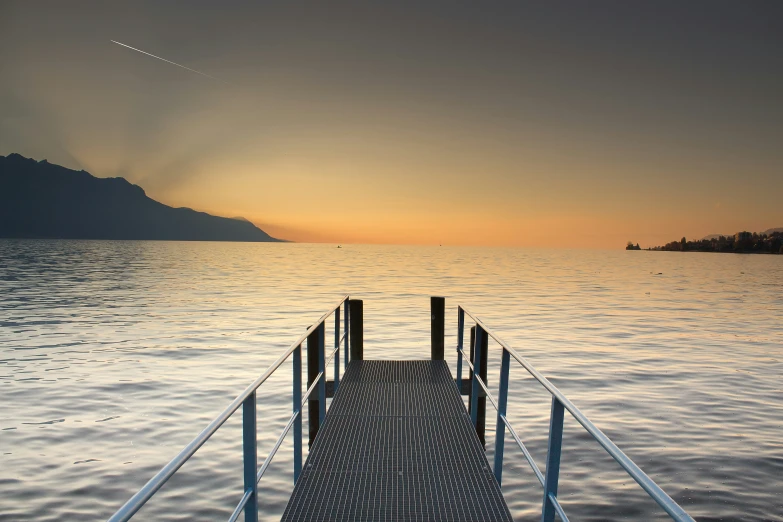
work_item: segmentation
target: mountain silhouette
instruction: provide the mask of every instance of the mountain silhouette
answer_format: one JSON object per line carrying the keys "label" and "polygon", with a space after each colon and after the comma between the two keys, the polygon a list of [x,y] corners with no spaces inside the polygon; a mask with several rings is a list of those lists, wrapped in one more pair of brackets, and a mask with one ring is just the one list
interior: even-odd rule
{"label": "mountain silhouette", "polygon": [[219,217],[187,208],[173,208],[149,198],[141,187],[132,184],[123,178],[97,178],[85,171],[76,171],[42,161],[38,162],[17,154],[0,157],[0,238],[44,238],[77,239],[220,241],[268,242],[279,241],[246,220]]}

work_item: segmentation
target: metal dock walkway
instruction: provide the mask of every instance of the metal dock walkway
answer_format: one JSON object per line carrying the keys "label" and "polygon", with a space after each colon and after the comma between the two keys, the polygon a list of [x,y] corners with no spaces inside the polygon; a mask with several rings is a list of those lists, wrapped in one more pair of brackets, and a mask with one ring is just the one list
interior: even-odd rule
{"label": "metal dock walkway", "polygon": [[450,372],[444,361],[359,361],[350,362],[312,448],[282,519],[286,522],[324,521],[508,521],[512,519]]}
{"label": "metal dock walkway", "polygon": [[[456,380],[445,362],[445,298],[431,297],[431,359],[411,361],[364,360],[363,339],[363,301],[344,297],[317,320],[185,447],[109,518],[109,522],[127,522],[238,410],[242,409],[242,489],[237,488],[238,503],[227,521],[257,522],[263,505],[258,485],[289,432],[293,439],[293,492],[282,518],[284,522],[325,521],[422,521],[512,521],[501,490],[506,435],[510,436],[527,461],[542,490],[540,501],[542,522],[569,521],[557,496],[566,411],[675,522],[694,522],[693,518],[646,474],[542,374],[476,316],[460,305],[457,309]],[[506,416],[511,362],[520,366],[552,396],[546,466],[543,473]],[[290,359],[292,374],[292,414],[259,467],[257,390]],[[495,411],[494,463],[490,468],[483,449],[488,403]],[[489,389],[487,378],[489,341],[501,351],[501,366],[496,391]],[[307,412],[311,452],[303,464],[303,417]],[[327,322],[333,320],[334,345],[327,356]],[[468,415],[460,394],[470,396]],[[306,352],[306,382],[303,378],[303,352]],[[470,329],[468,348],[463,339]],[[463,365],[470,371],[463,381]]]}

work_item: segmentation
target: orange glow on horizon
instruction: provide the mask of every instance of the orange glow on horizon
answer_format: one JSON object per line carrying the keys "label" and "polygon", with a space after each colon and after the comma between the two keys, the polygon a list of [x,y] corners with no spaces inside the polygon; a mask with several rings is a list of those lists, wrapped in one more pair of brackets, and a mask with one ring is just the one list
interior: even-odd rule
{"label": "orange glow on horizon", "polygon": [[[130,4],[123,8],[13,2],[0,8],[5,76],[0,95],[0,154],[17,153],[102,177],[124,177],[161,203],[250,220],[274,236],[300,242],[372,243],[624,249],[627,240],[648,248],[681,239],[783,227],[780,78],[781,49],[776,32],[769,32],[776,8],[722,7],[707,17],[703,6],[647,7],[603,14],[589,7],[523,6],[512,3],[490,10],[470,4],[445,10],[400,8],[395,2],[349,9],[247,3],[230,10]],[[165,62],[111,43],[124,42]],[[214,32],[213,38],[202,39],[202,27]]]}

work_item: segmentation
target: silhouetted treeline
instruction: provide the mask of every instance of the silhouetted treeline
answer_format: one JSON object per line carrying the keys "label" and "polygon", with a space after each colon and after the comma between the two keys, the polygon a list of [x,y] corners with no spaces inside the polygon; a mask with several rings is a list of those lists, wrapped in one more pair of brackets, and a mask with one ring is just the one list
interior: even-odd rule
{"label": "silhouetted treeline", "polygon": [[776,231],[769,234],[743,231],[730,236],[721,236],[692,241],[687,241],[685,237],[678,241],[674,241],[662,246],[654,247],[649,250],[677,251],[719,252],[736,253],[754,253],[783,254],[783,233]]}

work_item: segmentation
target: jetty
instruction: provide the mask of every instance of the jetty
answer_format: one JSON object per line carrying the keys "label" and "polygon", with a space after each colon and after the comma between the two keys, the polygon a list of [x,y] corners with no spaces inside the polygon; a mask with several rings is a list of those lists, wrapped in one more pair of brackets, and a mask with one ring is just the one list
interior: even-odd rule
{"label": "jetty", "polygon": [[[293,491],[282,518],[284,522],[327,521],[513,521],[501,489],[506,434],[511,436],[541,486],[541,522],[569,521],[557,498],[564,416],[567,411],[673,520],[684,522],[694,520],[549,381],[475,315],[462,306],[457,307],[456,377],[445,362],[445,298],[431,297],[431,352],[428,360],[368,360],[364,359],[363,301],[344,297],[323,315],[223,411],[110,518],[111,522],[128,521],[237,410],[242,409],[243,435],[243,489],[237,492],[238,502],[228,521],[258,522],[259,484],[286,436],[293,434]],[[509,386],[509,372],[512,361],[522,366],[552,397],[546,464],[543,473],[506,417]],[[293,412],[269,454],[258,464],[256,391],[287,359],[292,358]],[[491,341],[502,350],[499,384],[494,395],[487,385],[487,356]],[[496,428],[492,466],[484,455],[487,401],[494,408]],[[303,414],[307,412],[309,455],[303,463]],[[327,356],[326,321],[334,321],[334,340]],[[306,382],[303,378],[303,350],[306,354]],[[464,341],[466,330],[470,331],[467,353]],[[463,380],[463,368],[469,373]]]}

